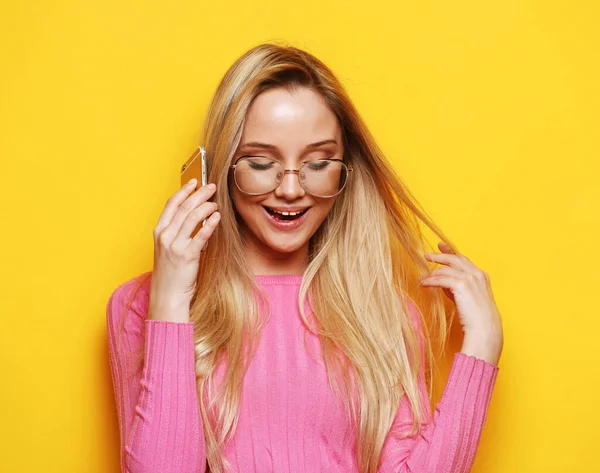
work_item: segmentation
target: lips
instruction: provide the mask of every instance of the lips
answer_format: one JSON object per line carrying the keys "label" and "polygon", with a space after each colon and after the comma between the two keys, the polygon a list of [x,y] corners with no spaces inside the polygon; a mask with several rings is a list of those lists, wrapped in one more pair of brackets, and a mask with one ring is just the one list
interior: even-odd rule
{"label": "lips", "polygon": [[279,215],[274,212],[272,213],[266,208],[268,207],[263,206],[265,213],[266,218],[269,223],[276,229],[280,231],[293,231],[301,228],[304,223],[308,217],[308,211],[310,207],[304,211],[301,215],[295,217],[285,216]]}

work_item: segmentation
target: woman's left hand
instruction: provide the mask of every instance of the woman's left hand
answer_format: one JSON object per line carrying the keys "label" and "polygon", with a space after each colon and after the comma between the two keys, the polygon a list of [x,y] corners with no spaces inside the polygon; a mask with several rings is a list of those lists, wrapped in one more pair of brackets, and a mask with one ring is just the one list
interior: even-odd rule
{"label": "woman's left hand", "polygon": [[432,270],[430,274],[424,276],[420,280],[421,286],[437,286],[442,287],[445,294],[455,303],[464,335],[462,352],[476,357],[497,365],[503,348],[503,333],[501,317],[495,302],[488,274],[477,267],[465,255],[457,254],[444,242],[440,242],[438,246],[442,253],[425,253],[425,259],[443,265]]}

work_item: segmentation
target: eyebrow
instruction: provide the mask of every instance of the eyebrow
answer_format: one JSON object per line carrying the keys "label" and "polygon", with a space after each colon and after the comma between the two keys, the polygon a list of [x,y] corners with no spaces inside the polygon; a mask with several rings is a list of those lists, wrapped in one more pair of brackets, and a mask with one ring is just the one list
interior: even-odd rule
{"label": "eyebrow", "polygon": [[[274,145],[265,143],[257,142],[248,142],[240,146],[240,149],[249,147],[254,148],[270,149],[277,150],[277,147]],[[324,140],[309,144],[304,149],[319,147],[326,144],[337,144],[337,141],[333,139]]]}

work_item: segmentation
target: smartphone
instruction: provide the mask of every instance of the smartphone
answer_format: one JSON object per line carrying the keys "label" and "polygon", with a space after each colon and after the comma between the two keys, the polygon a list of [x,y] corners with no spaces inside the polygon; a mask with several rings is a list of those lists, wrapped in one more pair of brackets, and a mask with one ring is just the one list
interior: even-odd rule
{"label": "smartphone", "polygon": [[201,146],[199,146],[182,166],[180,174],[181,176],[181,186],[185,185],[190,180],[195,177],[201,183],[201,187],[207,184],[206,150]]}
{"label": "smartphone", "polygon": [[[201,146],[199,146],[181,167],[180,175],[181,179],[181,186],[183,186],[193,178],[197,178],[201,186],[207,185],[207,165],[206,150]],[[198,226],[191,235],[192,239],[200,229]],[[206,219],[202,221],[202,226],[206,225]]]}

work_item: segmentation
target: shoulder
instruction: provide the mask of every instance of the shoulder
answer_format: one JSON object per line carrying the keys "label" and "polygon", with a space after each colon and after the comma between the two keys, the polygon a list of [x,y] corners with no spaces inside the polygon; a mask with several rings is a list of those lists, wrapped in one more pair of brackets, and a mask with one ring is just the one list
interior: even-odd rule
{"label": "shoulder", "polygon": [[107,326],[112,333],[120,331],[121,323],[124,323],[124,330],[139,328],[147,318],[151,277],[151,272],[145,272],[119,285],[111,294],[108,300],[106,308]]}

